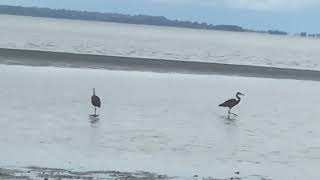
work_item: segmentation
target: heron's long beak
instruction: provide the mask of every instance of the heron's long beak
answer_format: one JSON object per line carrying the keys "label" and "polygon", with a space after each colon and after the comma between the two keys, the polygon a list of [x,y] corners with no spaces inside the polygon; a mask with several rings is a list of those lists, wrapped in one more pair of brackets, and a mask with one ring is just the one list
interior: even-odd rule
{"label": "heron's long beak", "polygon": [[242,96],[245,96],[245,94],[241,93]]}

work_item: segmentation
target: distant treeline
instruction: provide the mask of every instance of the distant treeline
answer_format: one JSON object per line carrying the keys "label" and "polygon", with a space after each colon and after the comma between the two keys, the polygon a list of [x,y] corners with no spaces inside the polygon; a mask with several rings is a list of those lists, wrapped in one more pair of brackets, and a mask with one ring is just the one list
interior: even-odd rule
{"label": "distant treeline", "polygon": [[60,9],[55,9],[32,7],[11,6],[5,5],[0,5],[0,14],[15,15],[29,16],[38,17],[43,17],[65,19],[72,19],[79,20],[98,21],[111,22],[124,23],[135,24],[154,25],[161,26],[178,27],[198,29],[217,30],[227,31],[246,32],[252,32],[273,34],[282,35],[287,35],[287,32],[279,31],[278,30],[260,31],[245,29],[239,26],[233,25],[215,25],[204,23],[195,22],[187,21],[174,20],[170,20],[165,17],[161,16],[137,15],[128,15],[113,13],[104,13],[96,12],[80,11]]}

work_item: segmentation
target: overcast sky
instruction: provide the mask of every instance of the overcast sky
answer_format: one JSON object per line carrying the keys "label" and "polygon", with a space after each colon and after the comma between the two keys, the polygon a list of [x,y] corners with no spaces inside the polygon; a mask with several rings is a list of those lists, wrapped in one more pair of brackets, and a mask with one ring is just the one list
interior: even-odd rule
{"label": "overcast sky", "polygon": [[320,33],[320,0],[0,0],[0,4],[46,7],[93,11],[122,13],[129,14],[135,14],[158,15],[165,16],[171,19],[189,20],[193,21],[206,22],[213,24],[230,24],[244,26],[242,27],[258,30],[278,29],[293,32],[297,32],[306,31],[312,33]]}

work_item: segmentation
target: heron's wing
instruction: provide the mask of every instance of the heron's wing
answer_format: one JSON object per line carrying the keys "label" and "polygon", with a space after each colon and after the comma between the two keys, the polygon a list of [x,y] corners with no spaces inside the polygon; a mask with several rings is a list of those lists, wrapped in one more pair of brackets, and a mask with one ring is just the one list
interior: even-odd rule
{"label": "heron's wing", "polygon": [[97,96],[96,102],[97,100],[97,106],[100,107],[101,107],[101,101],[99,97],[97,95],[96,98]]}
{"label": "heron's wing", "polygon": [[235,99],[230,99],[228,100],[218,106],[226,107],[230,107],[231,106],[236,102],[238,101]]}

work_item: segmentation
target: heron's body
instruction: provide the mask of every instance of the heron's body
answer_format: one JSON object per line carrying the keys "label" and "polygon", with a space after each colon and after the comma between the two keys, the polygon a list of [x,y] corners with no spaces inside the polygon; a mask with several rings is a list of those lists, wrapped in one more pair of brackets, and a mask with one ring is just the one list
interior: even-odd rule
{"label": "heron's body", "polygon": [[91,98],[91,102],[94,107],[95,111],[94,115],[97,116],[96,111],[97,106],[99,109],[101,106],[101,101],[99,97],[95,94],[95,90],[93,87],[93,94]]}
{"label": "heron's body", "polygon": [[227,107],[231,109],[232,108],[238,104],[239,104],[239,103],[241,99],[240,98],[238,99],[230,99],[219,105],[221,107]]}
{"label": "heron's body", "polygon": [[100,107],[99,108],[101,107],[101,102],[99,97],[95,95],[92,95],[91,100],[92,105],[96,107]]}
{"label": "heron's body", "polygon": [[232,108],[240,103],[241,99],[239,95],[245,95],[243,94],[238,92],[236,95],[236,99],[230,99],[219,105],[221,107],[225,107],[229,108],[228,112],[229,116],[231,114],[237,115],[235,114],[230,112],[230,111]]}

